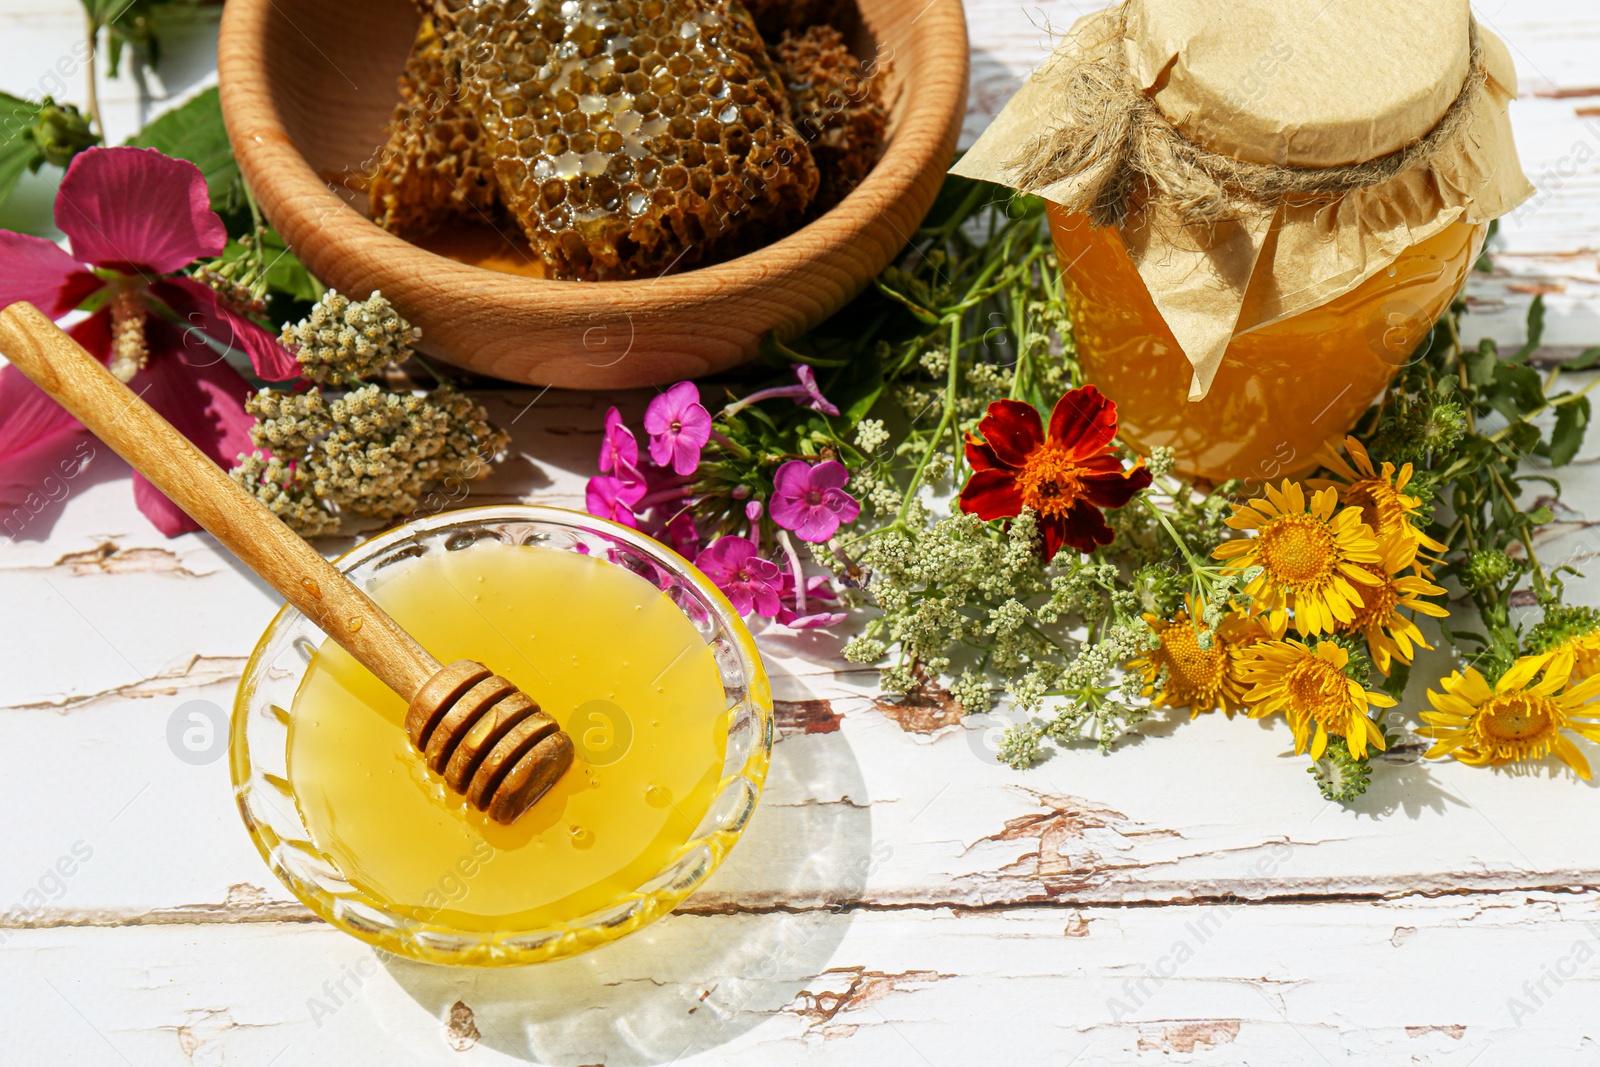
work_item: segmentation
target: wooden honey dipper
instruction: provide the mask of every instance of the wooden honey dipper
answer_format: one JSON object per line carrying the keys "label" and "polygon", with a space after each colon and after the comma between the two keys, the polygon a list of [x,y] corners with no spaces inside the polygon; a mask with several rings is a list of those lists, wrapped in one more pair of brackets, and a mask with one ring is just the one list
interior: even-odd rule
{"label": "wooden honey dipper", "polygon": [[0,311],[0,353],[214,536],[224,546],[391,689],[409,702],[405,731],[430,768],[473,805],[501,824],[514,821],[555,783],[572,763],[574,751],[570,737],[531,699],[480,663],[464,659],[442,666],[373,601],[35,307],[20,301]]}

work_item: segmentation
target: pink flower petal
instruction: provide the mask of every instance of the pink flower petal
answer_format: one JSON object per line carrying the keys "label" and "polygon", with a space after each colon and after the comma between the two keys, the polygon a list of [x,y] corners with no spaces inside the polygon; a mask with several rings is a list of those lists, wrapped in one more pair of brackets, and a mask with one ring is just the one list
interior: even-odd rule
{"label": "pink flower petal", "polygon": [[589,513],[627,526],[638,528],[638,522],[632,507],[642,498],[644,490],[643,482],[626,482],[614,476],[606,475],[589,479],[586,486],[586,507]]}
{"label": "pink flower petal", "polygon": [[[237,463],[240,455],[253,450],[249,434],[254,418],[244,411],[243,402],[252,389],[239,374],[221,360],[202,366],[185,363],[157,347],[174,343],[178,336],[172,327],[148,332],[152,351],[149,366],[134,378],[129,386],[225,471]],[[199,525],[135,471],[133,496],[140,510],[168,537],[200,529]]]}
{"label": "pink flower petal", "polygon": [[86,464],[102,451],[109,453],[89,432],[74,421],[69,426],[37,439],[30,445],[7,455],[0,463],[0,538],[41,540],[48,535],[61,506],[77,487],[97,479],[84,473]]}
{"label": "pink flower petal", "polygon": [[775,617],[776,622],[789,628],[798,630],[830,627],[842,622],[848,617],[846,613],[815,613],[802,616],[796,615],[792,609],[784,606]]}
{"label": "pink flower petal", "polygon": [[0,309],[18,301],[29,301],[49,318],[59,318],[105,284],[75,259],[52,242],[42,238],[0,230]]}
{"label": "pink flower petal", "polygon": [[686,511],[677,514],[667,522],[664,531],[666,543],[677,553],[687,559],[693,559],[700,545],[700,534],[690,513]]}
{"label": "pink flower petal", "polygon": [[803,541],[814,543],[824,543],[836,533],[840,522],[837,516],[825,506],[804,508],[800,521],[793,527],[794,534]]}
{"label": "pink flower petal", "polygon": [[230,352],[238,351],[247,355],[258,377],[275,382],[299,378],[301,367],[294,355],[281,345],[273,334],[225,305],[213,290],[192,278],[165,279],[150,286],[152,294],[172,308],[188,326],[184,329],[181,356],[190,365],[207,365],[223,358],[223,353],[206,341],[207,337]]}
{"label": "pink flower petal", "polygon": [[9,458],[56,434],[80,427],[76,420],[14,367],[8,365],[0,369],[0,470]]}
{"label": "pink flower petal", "polygon": [[173,159],[153,149],[114,147],[87,149],[72,160],[58,190],[54,215],[57,227],[70,238],[74,256],[90,263],[137,273],[166,274],[180,269],[199,258],[220,255],[227,241],[222,221],[211,209],[204,174],[190,161]]}
{"label": "pink flower petal", "polygon": [[637,468],[639,460],[639,451],[637,441],[633,433],[625,424],[617,408],[613,406],[607,411],[598,464],[600,472],[610,472],[620,461],[630,467]]}
{"label": "pink flower petal", "polygon": [[647,407],[643,422],[647,432],[654,435],[666,433],[673,421],[681,418],[685,412],[698,405],[700,400],[699,388],[692,382],[685,381],[677,383],[651,400]]}
{"label": "pink flower petal", "polygon": [[647,407],[643,423],[650,436],[649,452],[653,461],[660,466],[669,467],[678,475],[689,475],[698,468],[701,452],[710,437],[712,421],[708,412],[699,402],[699,389],[694,383],[685,381],[676,384],[652,400]]}
{"label": "pink flower petal", "polygon": [[809,406],[820,413],[830,416],[839,416],[840,410],[825,398],[817,384],[814,370],[806,364],[795,364],[794,368],[797,378],[805,390],[810,400]]}
{"label": "pink flower petal", "polygon": [[155,487],[136,470],[133,474],[133,498],[138,509],[161,533],[169,538],[200,530],[200,526],[186,513]]}
{"label": "pink flower petal", "polygon": [[848,483],[849,477],[847,468],[836,460],[826,460],[817,464],[810,470],[808,480],[809,486],[814,489],[841,489]]}

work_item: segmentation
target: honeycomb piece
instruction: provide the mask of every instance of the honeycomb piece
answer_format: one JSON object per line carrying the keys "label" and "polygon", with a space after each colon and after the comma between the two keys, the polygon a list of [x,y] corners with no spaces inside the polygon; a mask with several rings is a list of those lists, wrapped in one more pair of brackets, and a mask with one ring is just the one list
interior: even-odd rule
{"label": "honeycomb piece", "polygon": [[786,32],[798,33],[816,25],[839,23],[847,5],[841,0],[745,0],[745,4],[764,38],[775,42]]}
{"label": "honeycomb piece", "polygon": [[459,98],[459,74],[447,56],[432,19],[425,16],[399,84],[401,98],[390,124],[388,141],[380,152],[368,189],[373,218],[392,232],[420,236],[453,218],[495,219],[497,212],[493,162],[479,126]]}
{"label": "honeycomb piece", "polygon": [[868,174],[881,154],[887,121],[882,88],[883,66],[878,66],[869,76],[846,47],[842,35],[831,26],[813,26],[798,35],[786,32],[775,48],[775,60],[783,75],[790,97],[795,125],[808,143],[820,173],[820,186],[810,208],[817,215],[838,203]]}
{"label": "honeycomb piece", "polygon": [[790,121],[787,96],[752,21],[734,0],[443,0],[435,10],[447,51],[459,64],[466,99],[490,146],[501,200],[556,276],[589,279],[650,277],[715,256],[747,229],[797,225],[820,181],[810,150]]}

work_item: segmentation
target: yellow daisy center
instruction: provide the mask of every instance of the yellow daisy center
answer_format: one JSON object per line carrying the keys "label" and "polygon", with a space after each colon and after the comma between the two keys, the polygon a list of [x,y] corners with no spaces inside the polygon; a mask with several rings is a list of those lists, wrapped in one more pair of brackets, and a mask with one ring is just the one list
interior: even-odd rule
{"label": "yellow daisy center", "polygon": [[1225,681],[1228,665],[1228,654],[1222,642],[1214,638],[1210,650],[1200,648],[1196,631],[1189,622],[1178,622],[1163,629],[1161,636],[1161,653],[1168,671],[1168,687],[1175,698],[1211,697]]}
{"label": "yellow daisy center", "polygon": [[1380,579],[1377,585],[1352,584],[1361,601],[1351,625],[1353,629],[1364,630],[1387,623],[1395,611],[1399,601],[1399,595],[1389,574],[1380,564],[1357,564]]}
{"label": "yellow daisy center", "polygon": [[1290,668],[1284,687],[1288,694],[1291,706],[1296,713],[1307,716],[1333,733],[1343,734],[1350,713],[1349,688],[1345,675],[1326,661],[1318,658],[1304,658]]}
{"label": "yellow daisy center", "polygon": [[1337,560],[1335,538],[1324,522],[1306,514],[1289,514],[1277,517],[1263,524],[1259,533],[1258,558],[1275,582],[1292,586],[1307,586],[1319,584],[1333,573]]}
{"label": "yellow daisy center", "polygon": [[1404,507],[1400,499],[1400,493],[1389,483],[1380,479],[1363,479],[1351,484],[1344,493],[1344,504],[1360,509],[1363,522],[1375,532],[1381,534],[1390,530],[1404,518]]}
{"label": "yellow daisy center", "polygon": [[1512,693],[1495,697],[1483,704],[1472,722],[1479,750],[1497,760],[1516,760],[1539,756],[1547,751],[1564,722],[1564,714],[1553,699],[1527,693]]}
{"label": "yellow daisy center", "polygon": [[1059,445],[1051,443],[1041,446],[1029,455],[1017,477],[1017,484],[1021,491],[1024,505],[1044,516],[1058,517],[1065,514],[1083,495],[1082,476],[1084,469],[1074,461],[1069,450]]}

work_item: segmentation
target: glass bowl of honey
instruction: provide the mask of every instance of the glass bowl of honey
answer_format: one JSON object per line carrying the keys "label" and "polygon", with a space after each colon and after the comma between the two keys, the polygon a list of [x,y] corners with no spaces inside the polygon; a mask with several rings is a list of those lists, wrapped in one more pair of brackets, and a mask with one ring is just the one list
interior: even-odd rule
{"label": "glass bowl of honey", "polygon": [[479,966],[519,965],[564,958],[616,940],[668,913],[712,874],[749,823],[765,780],[774,736],[770,687],[754,641],[734,609],[708,579],[677,554],[634,530],[578,512],[540,506],[504,505],[449,512],[408,522],[352,549],[335,564],[443,663],[466,657],[486,663],[543,706],[573,738],[575,764],[528,812],[508,827],[487,819],[429,770],[403,731],[405,703],[288,605],[272,620],[245,667],[233,712],[230,757],[235,796],[247,829],[268,866],[303,903],[331,924],[386,951],[426,962]]}

